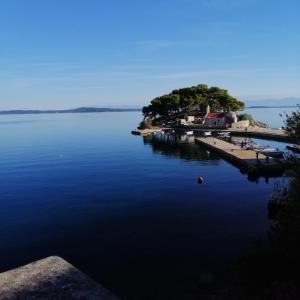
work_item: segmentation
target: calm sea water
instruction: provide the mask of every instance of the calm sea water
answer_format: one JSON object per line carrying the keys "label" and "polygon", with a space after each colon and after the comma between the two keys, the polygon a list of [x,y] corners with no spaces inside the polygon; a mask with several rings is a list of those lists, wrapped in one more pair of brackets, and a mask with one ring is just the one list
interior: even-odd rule
{"label": "calm sea water", "polygon": [[[267,200],[273,188],[273,178],[267,183],[262,179],[252,183],[233,166],[196,145],[182,144],[172,144],[150,138],[146,139],[129,134],[142,117],[136,112],[118,113],[34,115],[0,116],[0,272],[51,255],[60,255],[124,299],[181,299],[219,283],[230,267],[260,238],[264,238],[270,223],[267,210]],[[196,176],[204,176],[204,185],[197,185]]]}
{"label": "calm sea water", "polygon": [[271,128],[281,128],[284,124],[284,117],[280,116],[280,114],[286,113],[290,114],[292,111],[296,111],[298,107],[289,107],[285,108],[249,108],[245,109],[245,112],[251,114],[254,118],[256,120],[261,121],[265,123]]}

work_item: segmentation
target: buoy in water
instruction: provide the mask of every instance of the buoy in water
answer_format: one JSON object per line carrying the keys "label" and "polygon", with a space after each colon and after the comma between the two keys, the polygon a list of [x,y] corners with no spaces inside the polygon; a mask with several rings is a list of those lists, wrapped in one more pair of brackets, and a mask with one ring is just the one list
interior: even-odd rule
{"label": "buoy in water", "polygon": [[197,179],[198,184],[203,184],[204,182],[204,178],[202,176],[198,176]]}

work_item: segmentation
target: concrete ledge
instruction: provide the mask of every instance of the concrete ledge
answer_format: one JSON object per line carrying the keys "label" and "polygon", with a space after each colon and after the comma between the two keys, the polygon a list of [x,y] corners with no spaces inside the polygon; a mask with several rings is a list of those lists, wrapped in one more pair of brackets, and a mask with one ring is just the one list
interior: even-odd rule
{"label": "concrete ledge", "polygon": [[66,299],[117,300],[121,300],[107,290],[70,264],[61,258],[56,256],[52,256],[47,258],[31,263],[22,267],[5,272],[0,274],[0,300],[7,300],[16,299],[21,300],[35,300],[39,299],[54,300]]}
{"label": "concrete ledge", "polygon": [[144,136],[149,135],[154,133],[163,131],[166,128],[160,128],[156,127],[158,128],[146,129],[137,129],[130,132],[134,135],[140,135]]}
{"label": "concrete ledge", "polygon": [[259,154],[258,160],[256,156],[256,151],[243,149],[239,146],[230,143],[223,140],[212,137],[208,137],[206,138],[195,138],[195,143],[203,146],[219,154],[223,158],[227,160],[238,167],[246,173],[251,175],[262,176],[271,176],[273,177],[282,176],[284,171],[290,168],[290,164],[289,164],[282,159],[276,159],[270,158],[267,162],[265,154]]}

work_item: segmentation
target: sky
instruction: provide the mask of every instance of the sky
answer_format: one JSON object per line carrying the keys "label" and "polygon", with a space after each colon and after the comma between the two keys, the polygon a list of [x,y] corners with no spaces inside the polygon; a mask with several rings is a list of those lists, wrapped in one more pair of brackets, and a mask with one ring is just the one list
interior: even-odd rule
{"label": "sky", "polygon": [[157,96],[170,92],[174,89],[203,83],[228,89],[229,93],[242,100],[275,99],[290,97],[300,97],[300,0],[132,0],[0,0],[0,110],[11,109],[27,109],[72,108],[82,106],[113,107],[141,107]]}

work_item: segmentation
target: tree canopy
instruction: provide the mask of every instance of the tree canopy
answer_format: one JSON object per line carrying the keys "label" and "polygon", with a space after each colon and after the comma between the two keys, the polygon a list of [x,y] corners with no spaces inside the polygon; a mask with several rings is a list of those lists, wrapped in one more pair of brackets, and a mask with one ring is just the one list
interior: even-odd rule
{"label": "tree canopy", "polygon": [[177,115],[178,113],[196,111],[201,107],[205,107],[209,105],[212,111],[235,111],[244,108],[244,103],[238,100],[229,94],[227,90],[216,87],[209,87],[203,83],[199,85],[175,90],[169,94],[157,97],[151,101],[150,105],[143,107],[143,111],[144,117],[154,119],[158,117],[169,117],[173,115]]}
{"label": "tree canopy", "polygon": [[286,113],[284,113],[285,118],[284,123],[285,124],[284,128],[289,135],[293,137],[298,141],[296,142],[300,142],[300,109],[297,109],[299,110],[293,112],[289,115]]}

